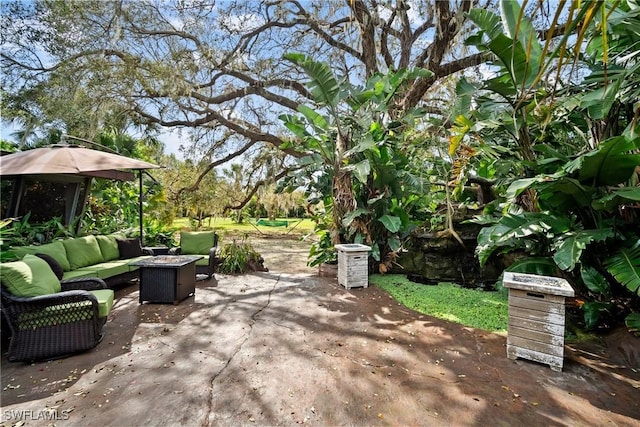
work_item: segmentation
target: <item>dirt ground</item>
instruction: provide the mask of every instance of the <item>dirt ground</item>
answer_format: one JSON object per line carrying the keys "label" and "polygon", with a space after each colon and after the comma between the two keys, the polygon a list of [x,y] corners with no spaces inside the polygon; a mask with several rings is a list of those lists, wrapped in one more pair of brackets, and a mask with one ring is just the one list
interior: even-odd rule
{"label": "dirt ground", "polygon": [[118,290],[114,309],[105,327],[105,338],[94,350],[63,359],[32,364],[10,363],[2,356],[2,425],[117,426],[345,425],[352,426],[389,425],[461,426],[502,425],[640,426],[640,339],[618,332],[591,343],[566,346],[563,372],[554,372],[547,366],[525,360],[508,360],[505,354],[506,337],[432,318],[402,307],[381,290],[374,287],[346,290],[333,278],[318,277],[317,270],[306,266],[307,244],[294,240],[252,238],[251,242],[262,253],[269,271],[240,276],[216,275],[215,279],[198,282],[195,295],[177,305],[139,304],[137,285]]}

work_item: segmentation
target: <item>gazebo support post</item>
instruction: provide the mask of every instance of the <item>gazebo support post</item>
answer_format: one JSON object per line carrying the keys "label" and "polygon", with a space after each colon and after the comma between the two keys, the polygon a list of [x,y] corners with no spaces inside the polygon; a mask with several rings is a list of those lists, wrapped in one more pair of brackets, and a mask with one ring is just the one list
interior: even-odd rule
{"label": "gazebo support post", "polygon": [[[82,220],[87,209],[89,196],[90,196],[90,190],[92,185],[93,177],[86,177],[84,180],[84,188],[82,194],[82,200],[81,205],[82,207],[80,212],[76,218],[75,231],[76,236],[80,233],[82,222]],[[80,183],[78,183],[78,187],[80,187]]]}
{"label": "gazebo support post", "polygon": [[10,202],[9,205],[9,209],[7,213],[7,217],[11,217],[16,218],[19,214],[19,208],[23,193],[24,189],[24,178],[21,176],[17,176],[13,178],[13,183]]}
{"label": "gazebo support post", "polygon": [[70,228],[76,215],[76,213],[80,196],[81,185],[80,181],[67,184],[65,191],[65,204],[64,225]]}
{"label": "gazebo support post", "polygon": [[143,174],[143,170],[138,170],[139,176],[139,221],[140,237],[141,245],[144,246],[143,227]]}

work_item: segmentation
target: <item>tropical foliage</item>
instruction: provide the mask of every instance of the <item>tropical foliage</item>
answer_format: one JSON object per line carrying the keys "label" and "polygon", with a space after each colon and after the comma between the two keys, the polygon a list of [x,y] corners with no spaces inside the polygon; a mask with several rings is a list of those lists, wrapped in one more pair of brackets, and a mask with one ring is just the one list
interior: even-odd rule
{"label": "tropical foliage", "polygon": [[[416,110],[394,116],[390,110],[391,101],[404,86],[417,78],[432,75],[426,70],[403,70],[385,75],[378,74],[371,77],[363,87],[354,86],[345,78],[336,77],[327,64],[314,61],[300,54],[288,54],[287,58],[305,70],[310,79],[307,84],[315,102],[315,109],[305,105],[298,106],[300,114],[280,116],[285,125],[297,138],[290,145],[301,153],[299,160],[301,169],[290,176],[289,185],[305,185],[309,195],[322,202],[326,216],[319,218],[317,232],[320,236],[319,245],[326,245],[328,232],[332,244],[348,242],[372,244],[372,258],[379,263],[379,270],[384,273],[395,259],[404,239],[411,230],[410,207],[418,198],[419,182],[409,171],[409,160],[404,146],[407,142],[406,135],[423,112]],[[311,266],[325,260],[325,253],[316,245],[312,251]]]}
{"label": "tropical foliage", "polygon": [[[640,235],[636,210],[640,199],[637,168],[640,163],[640,144],[637,101],[638,51],[639,33],[628,28],[640,25],[637,6],[630,2],[620,7],[604,2],[591,2],[578,9],[573,25],[582,24],[578,39],[590,38],[583,54],[580,43],[573,47],[574,61],[568,61],[587,76],[579,86],[567,81],[562,61],[568,59],[560,53],[566,46],[561,44],[544,56],[551,45],[538,40],[531,24],[515,3],[504,1],[502,17],[489,11],[472,11],[471,18],[481,30],[468,42],[492,53],[495,59],[496,75],[477,88],[475,98],[478,108],[457,119],[457,124],[466,123],[466,127],[457,126],[456,143],[473,133],[490,148],[479,147],[488,158],[494,145],[501,147],[522,161],[521,167],[505,177],[506,188],[502,204],[495,204],[477,222],[488,225],[478,236],[478,256],[482,264],[495,252],[518,251],[527,255],[508,269],[516,271],[567,276],[588,300],[584,306],[586,327],[592,328],[612,315],[617,316],[638,308],[637,297],[640,293]],[[551,64],[558,69],[552,85],[545,72]],[[634,315],[627,322],[634,325]]]}

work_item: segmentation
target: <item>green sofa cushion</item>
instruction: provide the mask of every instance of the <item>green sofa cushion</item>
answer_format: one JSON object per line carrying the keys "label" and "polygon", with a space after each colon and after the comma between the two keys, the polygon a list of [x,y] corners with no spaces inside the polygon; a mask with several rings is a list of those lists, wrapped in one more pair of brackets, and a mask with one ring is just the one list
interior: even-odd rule
{"label": "green sofa cushion", "polygon": [[63,280],[78,278],[86,278],[97,277],[103,279],[107,279],[116,275],[137,270],[138,266],[131,266],[130,263],[143,259],[149,258],[152,256],[142,256],[134,258],[121,260],[115,260],[94,265],[80,268],[76,270],[68,272],[65,272]]}
{"label": "green sofa cushion", "polygon": [[118,259],[120,255],[119,253],[118,246],[115,235],[99,235],[95,237],[98,242],[102,256],[104,261],[109,261]]}
{"label": "green sofa cushion", "polygon": [[26,254],[22,260],[18,261],[0,264],[0,279],[3,285],[14,295],[20,297],[31,297],[56,293],[61,291],[61,286],[59,281],[49,266],[47,262],[40,258],[30,254]]}
{"label": "green sofa cushion", "polygon": [[102,279],[106,279],[120,274],[127,273],[131,270],[128,264],[128,260],[113,260],[115,261],[105,262],[95,266],[100,268],[96,270],[96,276]]}
{"label": "green sofa cushion", "polygon": [[97,239],[92,235],[65,240],[63,242],[72,271],[82,267],[84,267],[100,263],[104,261]]}
{"label": "green sofa cushion", "polygon": [[89,291],[97,298],[99,307],[99,317],[101,318],[105,317],[110,313],[114,303],[114,294],[113,290],[107,289],[101,289],[99,290],[95,290]]}
{"label": "green sofa cushion", "polygon": [[16,247],[11,249],[18,257],[22,258],[27,254],[35,255],[37,253],[41,253],[52,256],[62,267],[64,271],[70,271],[71,268],[64,245],[62,241],[57,241],[43,245],[36,245]]}
{"label": "green sofa cushion", "polygon": [[211,231],[206,231],[202,232],[181,232],[180,246],[181,248],[181,254],[194,254],[207,255],[209,251],[214,245],[214,240],[215,232]]}
{"label": "green sofa cushion", "polygon": [[94,278],[98,277],[97,271],[94,269],[81,268],[81,269],[70,271],[64,273],[63,280],[75,279],[80,278]]}

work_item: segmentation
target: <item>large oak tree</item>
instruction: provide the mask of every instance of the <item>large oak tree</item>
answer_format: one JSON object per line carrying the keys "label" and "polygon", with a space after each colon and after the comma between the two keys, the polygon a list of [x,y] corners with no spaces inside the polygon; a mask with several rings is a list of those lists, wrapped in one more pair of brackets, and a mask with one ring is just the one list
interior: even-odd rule
{"label": "large oak tree", "polygon": [[66,130],[88,138],[102,125],[115,106],[123,108],[139,125],[184,128],[203,156],[210,159],[211,167],[267,145],[279,148],[287,154],[300,155],[294,148],[285,148],[286,136],[276,116],[295,110],[299,104],[312,102],[300,70],[281,58],[287,52],[303,52],[316,60],[330,63],[336,74],[357,83],[376,73],[412,67],[426,68],[433,72],[433,77],[416,79],[394,101],[393,110],[404,111],[419,104],[437,113],[441,106],[433,88],[456,72],[481,63],[482,55],[464,50],[461,36],[468,28],[466,13],[473,7],[491,7],[491,0],[413,1],[346,0],[306,1],[289,0],[275,1],[156,0],[142,1],[41,1],[33,3],[3,2],[2,41],[3,90],[6,98],[2,115],[8,119],[17,119],[26,127],[44,123],[66,126]]}

